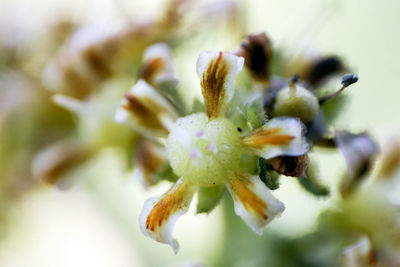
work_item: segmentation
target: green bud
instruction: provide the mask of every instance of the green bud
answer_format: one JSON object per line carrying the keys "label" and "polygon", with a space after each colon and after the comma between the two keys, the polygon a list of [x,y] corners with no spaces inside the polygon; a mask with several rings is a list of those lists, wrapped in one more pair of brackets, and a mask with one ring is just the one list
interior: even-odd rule
{"label": "green bud", "polygon": [[274,107],[274,116],[285,116],[296,117],[300,118],[303,122],[307,122],[313,120],[319,111],[319,107],[318,100],[313,93],[302,87],[293,84],[293,85],[287,87],[280,90],[278,93]]}

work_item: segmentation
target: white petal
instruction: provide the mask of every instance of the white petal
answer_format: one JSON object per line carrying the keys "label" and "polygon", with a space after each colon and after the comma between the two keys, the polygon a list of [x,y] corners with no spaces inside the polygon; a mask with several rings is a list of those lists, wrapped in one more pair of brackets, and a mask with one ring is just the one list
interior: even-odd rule
{"label": "white petal", "polygon": [[309,146],[304,135],[305,131],[304,126],[300,120],[296,118],[282,117],[276,117],[267,122],[266,124],[250,133],[242,138],[243,144],[249,148],[255,154],[266,159],[284,155],[291,156],[297,156],[305,154],[308,150]]}
{"label": "white petal", "polygon": [[[129,125],[133,129],[141,133],[146,134],[149,136],[166,136],[176,117],[176,113],[170,103],[165,99],[152,87],[143,80],[139,80],[131,89],[130,91],[122,101],[120,106],[117,110],[114,119],[117,122]],[[140,106],[136,106],[137,110],[129,107],[128,97],[130,96],[135,99]]]}
{"label": "white petal", "polygon": [[236,56],[230,53],[220,52],[213,52],[205,51],[200,54],[197,63],[197,73],[201,81],[202,91],[207,112],[210,117],[223,116],[226,110],[226,106],[233,96],[235,88],[234,81],[237,74],[242,70],[244,62],[244,58]]}
{"label": "white petal", "polygon": [[227,181],[228,189],[234,201],[234,205],[235,213],[245,221],[253,231],[260,235],[261,235],[263,229],[270,221],[283,212],[285,208],[283,203],[274,197],[270,191],[260,179],[259,177],[246,174],[236,174]]}
{"label": "white petal", "polygon": [[194,192],[194,188],[185,182],[183,178],[180,178],[172,188],[159,198],[152,198],[146,201],[139,218],[140,227],[143,234],[159,242],[171,245],[171,246],[176,254],[180,246],[177,241],[171,236],[176,222],[179,217],[188,211]]}

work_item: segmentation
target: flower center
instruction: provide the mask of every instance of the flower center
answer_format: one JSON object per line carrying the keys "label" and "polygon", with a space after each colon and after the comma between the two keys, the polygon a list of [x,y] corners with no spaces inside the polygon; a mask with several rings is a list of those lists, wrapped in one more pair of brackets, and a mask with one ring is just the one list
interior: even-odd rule
{"label": "flower center", "polygon": [[214,118],[209,121],[207,116],[202,113],[197,113],[177,120],[170,133],[167,140],[166,147],[169,161],[174,171],[178,176],[182,176],[193,184],[200,186],[213,186],[223,183],[232,173],[238,169],[241,151],[240,140],[240,134],[235,125],[225,118]]}

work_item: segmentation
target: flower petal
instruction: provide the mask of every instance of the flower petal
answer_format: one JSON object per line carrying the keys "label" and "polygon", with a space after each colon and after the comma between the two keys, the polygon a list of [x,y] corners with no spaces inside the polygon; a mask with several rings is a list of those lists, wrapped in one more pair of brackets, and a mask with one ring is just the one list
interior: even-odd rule
{"label": "flower petal", "polygon": [[115,121],[127,124],[137,131],[150,136],[161,136],[166,137],[173,122],[176,117],[173,107],[152,87],[143,80],[139,80],[125,96],[115,114]]}
{"label": "flower petal", "polygon": [[180,246],[172,236],[172,234],[175,223],[179,217],[188,211],[194,192],[194,188],[185,182],[182,176],[172,188],[159,198],[152,198],[146,201],[140,216],[139,221],[140,227],[143,234],[159,242],[171,245],[176,254]]}
{"label": "flower petal", "polygon": [[166,80],[171,80],[176,81],[176,76],[175,78],[172,62],[172,57],[169,46],[163,43],[159,43],[148,47],[144,53],[143,60],[143,64],[142,68],[140,72],[140,77],[153,86],[155,86],[160,82]]}
{"label": "flower petal", "polygon": [[234,201],[234,207],[236,214],[244,220],[254,232],[260,235],[262,234],[262,229],[276,216],[283,212],[285,208],[283,203],[281,202],[272,195],[270,191],[258,177],[247,174],[236,174],[228,180],[228,189]]}
{"label": "flower petal", "polygon": [[210,118],[215,117],[222,116],[225,114],[227,103],[230,101],[234,94],[234,82],[236,75],[243,69],[244,60],[242,57],[238,57],[230,53],[218,52],[210,52],[206,51],[201,53],[197,62],[197,73],[200,79],[205,104],[207,113]]}
{"label": "flower petal", "polygon": [[255,154],[266,159],[284,155],[291,156],[297,156],[305,154],[309,147],[304,136],[304,126],[298,118],[278,117],[270,120],[265,125],[242,137],[242,142],[244,146],[246,146]]}

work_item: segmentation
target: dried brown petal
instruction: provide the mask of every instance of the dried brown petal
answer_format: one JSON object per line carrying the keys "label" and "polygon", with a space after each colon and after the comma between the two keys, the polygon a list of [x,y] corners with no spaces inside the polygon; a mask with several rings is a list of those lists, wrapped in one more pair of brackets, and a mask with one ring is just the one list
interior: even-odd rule
{"label": "dried brown petal", "polygon": [[306,171],[308,167],[309,159],[306,153],[305,155],[297,156],[285,156],[277,157],[270,159],[267,161],[269,166],[277,172],[286,176],[297,177],[307,177]]}
{"label": "dried brown petal", "polygon": [[242,42],[240,47],[236,54],[245,58],[245,65],[254,79],[264,82],[268,82],[270,75],[270,68],[272,56],[272,46],[270,40],[264,32],[259,34],[251,35],[246,36]]}

